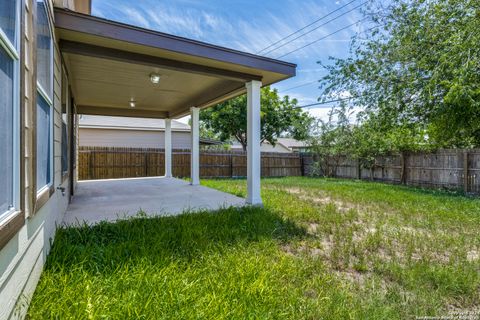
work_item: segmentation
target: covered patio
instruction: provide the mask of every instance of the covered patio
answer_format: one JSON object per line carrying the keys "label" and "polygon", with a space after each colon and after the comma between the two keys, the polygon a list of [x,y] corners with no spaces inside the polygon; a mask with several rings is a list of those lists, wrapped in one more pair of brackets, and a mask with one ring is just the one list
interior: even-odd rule
{"label": "covered patio", "polygon": [[[55,24],[59,39],[60,51],[66,66],[76,114],[155,118],[165,119],[165,177],[150,179],[78,182],[73,201],[65,217],[65,222],[70,223],[77,220],[97,221],[96,213],[108,220],[116,218],[116,214],[134,215],[140,208],[147,212],[160,214],[177,213],[189,208],[199,209],[203,208],[216,209],[222,206],[243,204],[262,205],[260,190],[260,150],[261,120],[260,105],[261,87],[295,76],[297,65],[163,33],[136,27],[63,9],[55,8]],[[247,196],[244,200],[199,186],[199,111],[245,93],[247,94]],[[191,114],[191,133],[192,145],[191,154],[190,183],[172,178],[172,148],[171,119],[177,119]]]}
{"label": "covered patio", "polygon": [[216,210],[227,207],[245,205],[245,200],[236,196],[198,185],[192,186],[186,181],[181,179],[161,177],[137,178],[81,181],[78,186],[78,190],[64,217],[64,225],[76,225],[84,223],[93,224],[103,221],[113,221],[134,216],[141,212],[148,216],[159,215],[173,215],[188,212],[195,212],[203,210]]}

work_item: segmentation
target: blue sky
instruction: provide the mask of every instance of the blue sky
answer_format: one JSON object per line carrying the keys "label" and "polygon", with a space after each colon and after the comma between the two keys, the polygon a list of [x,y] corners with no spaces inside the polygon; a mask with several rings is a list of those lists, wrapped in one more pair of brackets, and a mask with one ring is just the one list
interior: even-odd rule
{"label": "blue sky", "polygon": [[[201,1],[187,0],[164,1],[160,0],[143,0],[139,1],[123,0],[93,0],[93,14],[105,18],[215,44],[252,53],[256,53],[276,41],[305,26],[326,14],[346,4],[352,0],[329,1],[325,0],[310,1],[296,0],[223,0],[205,0]],[[298,64],[296,77],[274,85],[281,93],[298,99],[300,106],[316,102],[321,93],[317,83],[312,83],[326,74],[317,61],[328,62],[328,56],[347,57],[351,36],[367,27],[360,23],[283,58],[280,59]],[[359,8],[287,45],[265,55],[275,58],[358,21],[362,18]],[[363,0],[356,0],[345,8],[305,30],[305,32],[361,4]],[[325,119],[329,107],[309,109],[312,115]],[[311,84],[290,90],[287,89],[307,83]]]}

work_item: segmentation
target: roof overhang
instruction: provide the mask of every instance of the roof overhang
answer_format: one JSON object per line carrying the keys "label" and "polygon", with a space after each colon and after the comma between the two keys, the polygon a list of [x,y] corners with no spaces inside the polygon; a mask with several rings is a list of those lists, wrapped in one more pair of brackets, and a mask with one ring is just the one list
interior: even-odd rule
{"label": "roof overhang", "polygon": [[[128,25],[63,9],[55,8],[55,24],[61,51],[67,66],[79,113],[89,114],[162,118],[178,118],[188,114],[191,106],[205,108],[239,95],[245,92],[245,83],[252,80],[258,80],[267,85],[295,76],[296,65],[289,63],[184,38]],[[149,75],[153,72],[162,75],[160,83],[155,85],[150,82]],[[136,104],[135,110],[129,107],[129,100],[135,100]]]}
{"label": "roof overhang", "polygon": [[[79,129],[91,129],[112,130],[121,130],[142,131],[157,131],[161,132],[165,131],[165,128],[159,128],[143,127],[121,126],[109,126],[93,125],[89,125],[79,124]],[[180,128],[172,128],[171,131],[174,132],[188,132],[192,131],[190,129]]]}

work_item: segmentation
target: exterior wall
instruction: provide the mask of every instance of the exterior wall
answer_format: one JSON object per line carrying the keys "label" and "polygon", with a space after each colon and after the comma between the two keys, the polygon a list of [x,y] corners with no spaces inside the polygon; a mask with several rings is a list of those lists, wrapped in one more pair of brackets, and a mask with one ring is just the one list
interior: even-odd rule
{"label": "exterior wall", "polygon": [[80,12],[86,14],[91,14],[91,0],[74,0],[74,3],[75,11]]}
{"label": "exterior wall", "polygon": [[64,8],[86,14],[91,14],[91,0],[54,0],[54,2],[55,6]]}
{"label": "exterior wall", "polygon": [[[164,131],[158,131],[128,130],[109,129],[79,128],[79,146],[106,147],[120,147],[143,148],[164,148]],[[191,139],[190,132],[176,131],[172,131],[172,149],[191,149]]]}
{"label": "exterior wall", "polygon": [[[22,110],[24,122],[23,134],[24,144],[24,169],[23,190],[24,202],[23,209],[26,215],[25,223],[0,250],[0,319],[19,318],[24,318],[30,300],[38,281],[55,233],[56,225],[61,224],[68,202],[69,186],[68,179],[61,174],[61,126],[62,122],[61,95],[61,63],[60,54],[55,39],[54,58],[54,95],[53,99],[54,135],[54,172],[52,192],[46,201],[38,202],[35,184],[36,171],[35,158],[35,118],[36,110],[35,31],[34,16],[36,0],[26,0],[24,13],[24,44],[21,53],[24,59],[24,66],[22,71],[24,79],[24,105]],[[66,187],[66,192],[64,197],[57,187]],[[50,8],[54,7],[51,0],[49,0]]]}
{"label": "exterior wall", "polygon": [[66,8],[71,10],[75,10],[75,5],[73,0],[54,0],[54,5],[60,7]]}
{"label": "exterior wall", "polygon": [[[261,152],[268,152],[287,153],[292,153],[292,150],[289,149],[278,143],[274,146],[273,146],[269,143],[262,143],[261,146]],[[239,144],[234,144],[236,145],[232,145],[231,150],[241,151],[243,150],[241,145]]]}
{"label": "exterior wall", "polygon": [[292,147],[292,150],[293,152],[302,153],[310,152],[312,148],[310,147]]}
{"label": "exterior wall", "polygon": [[272,152],[287,153],[291,153],[292,151],[284,146],[278,143],[274,146],[269,143],[262,143],[261,146],[261,152]]}
{"label": "exterior wall", "polygon": [[61,192],[55,192],[46,204],[31,217],[27,219],[25,224],[22,228],[8,243],[0,252],[0,272],[1,276],[0,285],[1,286],[0,293],[0,319],[18,318],[22,318],[27,311],[28,305],[37,283],[48,253],[50,249],[50,242],[53,241],[56,225],[61,223],[68,203],[68,196],[62,196]]}

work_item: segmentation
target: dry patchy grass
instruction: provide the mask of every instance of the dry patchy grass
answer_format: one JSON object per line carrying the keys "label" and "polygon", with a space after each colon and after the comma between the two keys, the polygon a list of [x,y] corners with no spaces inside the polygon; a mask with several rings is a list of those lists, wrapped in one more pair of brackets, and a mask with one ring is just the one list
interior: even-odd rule
{"label": "dry patchy grass", "polygon": [[[374,183],[327,179],[286,178],[263,180],[262,190],[266,208],[231,209],[163,218],[138,218],[126,221],[58,230],[57,237],[29,311],[31,319],[55,318],[82,319],[89,318],[188,319],[403,319],[418,316],[446,315],[449,309],[474,310],[480,307],[480,267],[479,252],[480,201],[456,195]],[[206,180],[205,185],[245,197],[245,180]]]}

